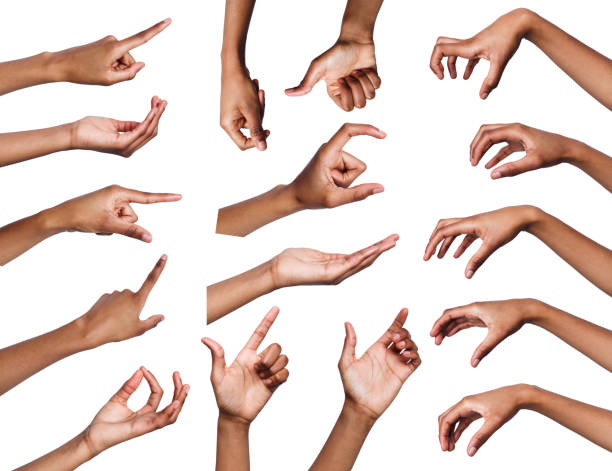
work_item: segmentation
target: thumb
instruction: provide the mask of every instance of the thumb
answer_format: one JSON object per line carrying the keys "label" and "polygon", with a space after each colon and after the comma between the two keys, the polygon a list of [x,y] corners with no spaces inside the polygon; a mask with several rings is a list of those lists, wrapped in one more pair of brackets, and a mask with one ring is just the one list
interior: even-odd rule
{"label": "thumb", "polygon": [[163,315],[154,315],[142,321],[141,322],[142,327],[144,328],[144,332],[145,332],[155,327],[161,322],[165,319]]}
{"label": "thumb", "polygon": [[140,70],[146,66],[143,62],[135,62],[126,69],[120,70],[113,72],[111,76],[112,78],[112,83],[115,83],[124,81],[131,80],[135,77]]}
{"label": "thumb", "polygon": [[152,241],[152,235],[145,229],[139,225],[121,221],[111,228],[112,232],[143,241],[149,243]]}
{"label": "thumb", "polygon": [[360,201],[365,199],[370,196],[374,194],[380,193],[384,191],[384,187],[379,184],[375,184],[363,184],[353,187],[345,189],[341,189],[340,192],[339,204],[345,204]]}
{"label": "thumb", "polygon": [[262,151],[266,150],[267,146],[266,139],[266,133],[262,126],[262,113],[257,109],[246,109],[244,113],[249,129],[251,138],[255,143],[258,150]]}
{"label": "thumb", "polygon": [[319,59],[314,59],[316,60],[312,61],[304,77],[299,85],[295,87],[286,89],[285,91],[286,95],[291,96],[302,96],[307,94],[312,90],[316,83],[322,79],[324,72],[323,68],[320,64]]}
{"label": "thumb", "polygon": [[476,453],[486,442],[504,423],[491,420],[486,420],[482,426],[475,434],[470,441],[468,445],[468,455],[471,457],[475,455]]}
{"label": "thumb", "polygon": [[213,382],[219,381],[224,375],[226,366],[223,347],[215,341],[209,338],[205,337],[201,341],[208,347],[211,353],[212,361],[212,365],[211,378]]}
{"label": "thumb", "polygon": [[515,176],[539,168],[538,166],[534,165],[529,165],[528,162],[523,162],[525,158],[514,162],[510,162],[502,165],[492,171],[491,176],[492,179]]}
{"label": "thumb", "polygon": [[504,69],[504,65],[495,62],[491,62],[488,74],[483,83],[480,92],[480,98],[484,100],[499,84]]}
{"label": "thumb", "polygon": [[340,361],[341,367],[345,367],[355,360],[356,334],[352,324],[346,321],[345,326],[345,339]]}
{"label": "thumb", "polygon": [[496,339],[490,333],[476,349],[471,359],[471,364],[475,369],[482,359],[486,356],[499,344],[500,340]]}

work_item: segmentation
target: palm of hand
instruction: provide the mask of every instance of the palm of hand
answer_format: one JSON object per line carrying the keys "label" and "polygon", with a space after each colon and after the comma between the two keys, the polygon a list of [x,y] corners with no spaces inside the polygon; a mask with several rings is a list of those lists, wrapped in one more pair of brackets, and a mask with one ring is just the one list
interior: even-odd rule
{"label": "palm of hand", "polygon": [[311,249],[299,248],[301,249],[287,249],[279,255],[277,270],[278,276],[282,278],[281,282],[283,286],[292,286],[304,284],[320,284],[333,282],[337,278],[344,272],[343,267],[346,256],[339,254],[330,254]]}
{"label": "palm of hand", "polygon": [[82,119],[79,124],[75,137],[76,147],[88,150],[95,150],[108,153],[115,153],[117,149],[121,147],[121,137],[123,134],[119,133],[114,120],[109,118],[91,116]]}
{"label": "palm of hand", "polygon": [[390,351],[378,341],[359,359],[355,361],[341,373],[343,385],[347,396],[360,405],[370,411],[374,418],[379,417],[385,410],[398,393],[409,374],[405,368],[401,368],[397,353]]}
{"label": "palm of hand", "polygon": [[155,411],[148,406],[144,407],[151,409],[142,414],[137,414],[130,409],[125,405],[113,399],[112,399],[97,414],[88,428],[87,433],[88,440],[92,447],[95,454],[110,447],[127,440],[141,435],[151,430],[151,425],[154,421],[156,417]]}
{"label": "palm of hand", "polygon": [[219,410],[228,415],[242,419],[249,423],[253,421],[271,397],[273,392],[265,385],[255,370],[255,365],[259,359],[257,351],[243,350],[234,361],[226,370],[224,378],[215,388],[215,394],[218,399]]}

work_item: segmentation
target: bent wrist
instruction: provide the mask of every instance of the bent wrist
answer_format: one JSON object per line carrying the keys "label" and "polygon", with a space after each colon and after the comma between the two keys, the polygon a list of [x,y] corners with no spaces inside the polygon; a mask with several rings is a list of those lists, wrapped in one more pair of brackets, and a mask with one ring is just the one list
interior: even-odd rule
{"label": "bent wrist", "polygon": [[537,386],[528,384],[518,384],[512,387],[515,389],[515,397],[517,410],[525,409],[536,410],[540,400],[544,391]]}
{"label": "bent wrist", "polygon": [[218,422],[218,427],[233,434],[248,434],[250,427],[251,421],[232,415],[222,411],[219,411]]}

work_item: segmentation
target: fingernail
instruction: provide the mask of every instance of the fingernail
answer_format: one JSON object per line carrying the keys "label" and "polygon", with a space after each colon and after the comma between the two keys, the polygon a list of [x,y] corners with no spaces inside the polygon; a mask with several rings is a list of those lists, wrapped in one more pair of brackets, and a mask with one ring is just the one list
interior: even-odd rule
{"label": "fingernail", "polygon": [[265,141],[257,141],[257,149],[261,151],[266,150],[266,145]]}
{"label": "fingernail", "polygon": [[476,454],[477,449],[475,447],[471,447],[468,452],[469,456],[474,456],[475,452]]}
{"label": "fingernail", "polygon": [[474,272],[473,270],[468,270],[466,274],[466,277],[469,279],[473,276]]}
{"label": "fingernail", "polygon": [[483,93],[481,97],[483,100],[487,98],[489,94],[490,93],[484,92],[486,93]]}
{"label": "fingernail", "polygon": [[491,176],[492,176],[493,179],[497,179],[497,178],[501,177],[501,173],[498,171],[494,171]]}
{"label": "fingernail", "polygon": [[384,188],[375,188],[372,192],[372,194],[382,193],[384,190]]}
{"label": "fingernail", "polygon": [[149,234],[145,234],[142,236],[142,240],[145,242],[150,243],[152,240],[152,236]]}
{"label": "fingernail", "polygon": [[161,260],[165,260],[164,261],[168,259],[166,258],[168,258],[166,254],[164,254],[161,256]]}
{"label": "fingernail", "polygon": [[474,360],[473,363],[473,367],[477,367],[478,363],[479,365],[480,359],[479,360],[478,358]]}
{"label": "fingernail", "polygon": [[185,389],[186,394],[188,394],[190,390],[190,386],[188,384],[187,386],[186,384]]}

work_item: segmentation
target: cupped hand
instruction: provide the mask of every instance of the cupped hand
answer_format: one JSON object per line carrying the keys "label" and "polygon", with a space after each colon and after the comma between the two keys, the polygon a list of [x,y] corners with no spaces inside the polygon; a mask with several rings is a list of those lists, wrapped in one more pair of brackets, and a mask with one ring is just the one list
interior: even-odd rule
{"label": "cupped hand", "polygon": [[140,316],[148,297],[158,280],[165,267],[167,259],[167,255],[162,255],[138,291],[134,292],[130,290],[117,291],[101,296],[91,309],[79,319],[85,331],[85,335],[92,348],[103,344],[125,340],[142,334],[155,327],[164,319],[164,315],[154,315],[144,320],[140,320]]}
{"label": "cupped hand", "polygon": [[465,80],[469,79],[474,69],[480,60],[484,59],[490,62],[489,72],[480,89],[480,98],[486,99],[493,90],[498,86],[504,71],[508,63],[518,49],[523,38],[527,32],[526,27],[526,18],[532,13],[524,9],[517,9],[501,17],[485,29],[473,37],[465,40],[446,37],[439,37],[433,50],[430,61],[430,68],[439,79],[444,79],[444,68],[442,61],[444,57],[448,58],[447,64],[450,75],[453,79],[457,77],[456,62],[458,57],[469,59],[463,76]]}
{"label": "cupped hand", "polygon": [[[183,385],[179,372],[173,373],[174,391],[172,402],[162,410],[157,411],[163,395],[163,390],[151,372],[142,366],[132,376],[98,413],[84,433],[85,442],[93,456],[117,444],[175,423],[180,413],[189,390],[189,385]],[[132,411],[127,404],[130,397],[138,388],[144,378],[148,382],[151,392],[146,404],[137,411]]]}
{"label": "cupped hand", "polygon": [[345,323],[346,335],[345,342],[339,364],[339,368],[347,400],[351,401],[359,407],[375,421],[388,407],[399,392],[403,384],[421,364],[421,359],[418,353],[418,348],[412,339],[409,332],[403,327],[408,315],[408,310],[404,308],[399,313],[392,324],[382,337],[367,350],[361,358],[355,356],[356,336],[353,326],[349,323]]}
{"label": "cupped hand", "polygon": [[439,440],[442,451],[454,451],[456,443],[470,424],[480,418],[484,418],[484,422],[480,429],[476,432],[468,444],[467,451],[469,456],[473,456],[495,432],[516,415],[520,408],[519,396],[521,385],[515,385],[502,388],[466,397],[439,416]]}
{"label": "cupped hand", "polygon": [[290,185],[290,189],[301,206],[308,209],[327,208],[335,207],[345,204],[362,200],[374,194],[384,191],[384,187],[380,184],[370,183],[351,186],[354,182],[366,169],[366,164],[343,149],[352,137],[366,135],[381,139],[387,137],[385,133],[371,125],[361,124],[344,124],[334,136],[326,143],[321,146],[318,151],[305,168]]}
{"label": "cupped hand", "polygon": [[339,284],[347,278],[372,265],[381,254],[395,246],[399,236],[394,234],[379,242],[352,254],[331,254],[311,249],[299,248],[286,249],[273,260],[273,274],[275,286],[282,287],[319,284]]}
{"label": "cupped hand", "polygon": [[142,122],[128,121],[121,121],[109,118],[91,116],[83,118],[75,123],[72,133],[72,148],[91,150],[128,157],[146,144],[158,134],[159,121],[167,105],[167,101],[154,96],[151,101],[151,110]]}
{"label": "cupped hand", "polygon": [[502,142],[506,144],[485,165],[485,169],[490,169],[515,152],[525,152],[524,156],[518,160],[501,165],[492,170],[491,177],[494,179],[518,175],[533,170],[554,166],[571,157],[572,140],[560,135],[529,127],[519,123],[512,124],[489,124],[481,126],[470,146],[470,160],[473,166],[476,166],[491,147]]}
{"label": "cupped hand", "polygon": [[226,366],[223,348],[215,341],[206,337],[201,340],[211,350],[212,362],[211,381],[220,413],[235,420],[250,424],[266,404],[278,387],[286,381],[289,375],[287,368],[288,360],[287,356],[281,353],[281,346],[275,342],[259,353],[257,351],[280,311],[275,306],[266,315],[231,365]]}
{"label": "cupped hand", "polygon": [[139,33],[125,39],[119,40],[111,35],[94,42],[55,53],[61,74],[60,80],[76,83],[98,85],[110,85],[120,82],[133,79],[140,70],[146,65],[142,62],[136,62],[129,51],[144,44],[162,31],[172,22],[169,18]]}
{"label": "cupped hand", "polygon": [[121,187],[116,184],[70,200],[54,208],[59,220],[58,225],[69,231],[92,233],[103,235],[120,234],[147,242],[152,242],[152,235],[144,228],[136,224],[138,218],[130,203],[149,204],[164,202],[174,202],[181,199],[181,195],[169,193],[148,193]]}
{"label": "cupped hand", "polygon": [[514,206],[475,215],[470,217],[445,219],[440,220],[434,230],[425,249],[424,260],[429,260],[436,251],[437,246],[441,243],[437,258],[443,258],[454,241],[458,236],[465,234],[464,238],[454,254],[455,259],[460,257],[475,240],[482,239],[482,245],[469,261],[465,270],[465,276],[470,279],[481,265],[498,249],[513,240],[519,233],[527,228],[536,218],[537,209],[531,206]]}
{"label": "cupped hand", "polygon": [[340,108],[346,111],[352,111],[354,107],[361,108],[366,107],[366,101],[375,98],[376,90],[381,86],[381,80],[377,71],[374,43],[339,40],[334,46],[312,61],[300,85],[284,90],[289,97],[302,96],[308,94],[319,81],[325,80],[328,95]]}
{"label": "cupped hand", "polygon": [[[259,88],[258,79],[251,80],[247,72],[224,72],[222,80],[221,95],[220,118],[221,126],[240,149],[245,150],[256,147],[260,151],[266,150],[267,146],[266,138],[270,135],[270,131],[263,129],[263,121],[265,109],[265,92]],[[250,134],[248,138],[243,134],[242,129],[248,129]]]}
{"label": "cupped hand", "polygon": [[471,365],[474,367],[500,343],[505,339],[519,330],[527,321],[532,312],[535,301],[530,299],[513,299],[504,301],[478,302],[445,310],[443,314],[433,325],[430,336],[435,337],[435,344],[439,346],[446,337],[450,337],[463,330],[473,327],[484,327],[488,329],[488,333],[486,337],[475,350],[471,359]]}

